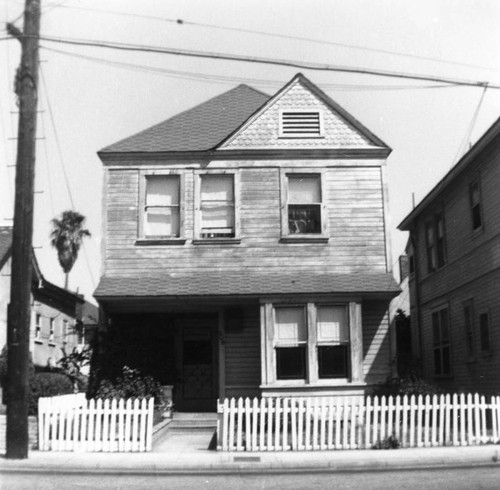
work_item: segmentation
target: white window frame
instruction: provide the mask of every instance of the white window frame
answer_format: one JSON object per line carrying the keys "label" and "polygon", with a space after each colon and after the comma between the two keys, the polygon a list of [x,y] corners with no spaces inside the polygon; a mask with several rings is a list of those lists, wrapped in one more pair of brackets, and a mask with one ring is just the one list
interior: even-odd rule
{"label": "white window frame", "polygon": [[55,344],[55,337],[56,319],[54,318],[50,318],[49,321],[49,340],[48,338],[49,345],[54,346]]}
{"label": "white window frame", "polygon": [[[329,238],[328,233],[327,197],[326,176],[325,169],[313,169],[309,170],[299,169],[289,169],[281,169],[280,177],[281,183],[281,237],[280,241],[283,243],[309,242],[307,243],[315,242],[322,243],[327,242]],[[319,180],[321,196],[320,211],[321,226],[320,227],[320,233],[290,233],[289,228],[289,214],[288,210],[289,202],[289,177],[298,177],[300,176],[309,177],[317,176]]]}
{"label": "white window frame", "polygon": [[[140,172],[139,199],[138,228],[138,238],[135,245],[180,245],[184,244],[186,240],[185,231],[185,205],[186,201],[185,194],[186,189],[185,182],[185,175],[183,171],[175,169],[162,169],[160,170],[144,170]],[[147,178],[152,176],[165,177],[174,177],[178,179],[179,185],[179,236],[145,236],[146,202],[146,196]]]}
{"label": "white window frame", "polygon": [[[359,300],[346,302],[309,300],[286,303],[281,300],[277,299],[263,302],[261,306],[261,346],[262,368],[262,389],[331,387],[347,385],[364,385],[363,362],[363,350],[361,316],[361,304]],[[276,342],[275,329],[275,309],[284,306],[303,306],[306,312],[307,340],[306,375],[305,379],[277,379],[276,347],[281,345]],[[327,345],[336,345],[336,342],[318,342],[317,329],[317,309],[322,306],[338,306],[346,308],[346,318],[349,335],[349,345],[347,353],[348,372],[345,378],[332,377],[319,379],[318,360],[318,346]]]}
{"label": "white window frame", "polygon": [[[195,236],[193,240],[193,244],[237,244],[241,242],[240,221],[240,175],[238,169],[230,170],[212,169],[210,170],[200,170],[195,172],[195,189],[194,196],[195,218]],[[202,216],[201,185],[202,179],[204,175],[211,175],[232,176],[233,180],[234,216],[234,237],[202,237]]]}
{"label": "white window frame", "polygon": [[[301,108],[288,108],[286,109],[280,109],[279,114],[279,138],[288,139],[313,139],[324,138],[324,118],[322,109],[316,108],[307,109]],[[291,113],[304,113],[317,113],[319,122],[319,134],[307,133],[289,133],[285,132],[284,123],[283,125],[284,118],[284,114],[288,114]]]}

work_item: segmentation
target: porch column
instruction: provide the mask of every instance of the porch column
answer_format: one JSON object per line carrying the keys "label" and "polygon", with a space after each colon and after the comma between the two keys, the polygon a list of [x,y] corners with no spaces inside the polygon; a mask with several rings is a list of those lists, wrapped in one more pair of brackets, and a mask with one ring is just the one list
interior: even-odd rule
{"label": "porch column", "polygon": [[351,382],[364,382],[363,363],[363,343],[362,320],[362,310],[360,302],[349,302],[349,322],[350,330],[351,362]]}
{"label": "porch column", "polygon": [[218,315],[218,370],[219,384],[219,399],[221,402],[225,399],[226,391],[226,377],[225,354],[225,317],[224,310],[219,310]]}

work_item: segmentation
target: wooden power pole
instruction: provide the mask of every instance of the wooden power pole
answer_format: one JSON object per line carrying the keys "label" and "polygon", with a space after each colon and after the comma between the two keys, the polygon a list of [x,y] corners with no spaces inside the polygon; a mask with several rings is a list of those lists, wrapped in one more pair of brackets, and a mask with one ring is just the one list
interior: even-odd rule
{"label": "wooden power pole", "polygon": [[32,252],[36,133],[38,87],[38,69],[39,61],[38,48],[40,28],[40,0],[25,0],[24,30],[23,34],[13,25],[7,24],[8,32],[18,38],[22,46],[21,64],[16,75],[15,89],[19,103],[19,115],[15,189],[14,218],[12,245],[11,292],[8,319],[7,343],[8,347],[7,387],[7,412],[6,457],[12,459],[24,459],[28,457],[28,401],[29,387],[28,380],[30,324],[31,314]]}

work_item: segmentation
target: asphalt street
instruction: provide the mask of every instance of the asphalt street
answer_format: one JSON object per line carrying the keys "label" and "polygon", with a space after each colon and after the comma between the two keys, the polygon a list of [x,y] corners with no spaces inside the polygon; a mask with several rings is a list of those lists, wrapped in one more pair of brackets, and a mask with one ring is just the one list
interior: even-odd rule
{"label": "asphalt street", "polygon": [[70,474],[54,472],[3,472],[0,476],[0,489],[5,490],[50,490],[57,488],[125,490],[138,489],[295,489],[321,489],[325,488],[346,489],[418,489],[425,488],[426,490],[496,489],[500,488],[500,467],[487,465],[465,468],[441,468],[437,469],[360,471],[338,472],[334,471],[322,472],[305,472],[299,473],[279,472],[250,474],[246,473],[216,474],[212,473],[192,475],[147,474],[129,475],[99,472],[92,473],[83,471]]}

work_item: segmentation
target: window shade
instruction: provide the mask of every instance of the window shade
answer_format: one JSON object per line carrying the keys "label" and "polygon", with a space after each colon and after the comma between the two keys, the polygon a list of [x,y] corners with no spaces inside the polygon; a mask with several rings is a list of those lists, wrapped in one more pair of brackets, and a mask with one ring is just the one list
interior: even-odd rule
{"label": "window shade", "polygon": [[317,332],[318,342],[349,342],[349,333],[346,307],[332,306],[319,306],[317,310]]}
{"label": "window shade", "polygon": [[201,197],[202,201],[218,201],[231,202],[234,200],[233,183],[233,175],[203,175],[201,182]]}
{"label": "window shade", "polygon": [[321,203],[321,191],[320,180],[318,176],[288,176],[288,201],[292,204],[306,204]]}
{"label": "window shade", "polygon": [[307,333],[304,308],[300,307],[281,307],[275,309],[275,338],[278,343],[287,343],[291,344],[307,341]]}
{"label": "window shade", "polygon": [[147,176],[146,201],[146,206],[171,206],[179,204],[179,179],[175,176]]}

